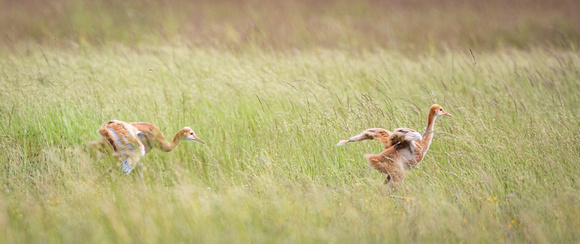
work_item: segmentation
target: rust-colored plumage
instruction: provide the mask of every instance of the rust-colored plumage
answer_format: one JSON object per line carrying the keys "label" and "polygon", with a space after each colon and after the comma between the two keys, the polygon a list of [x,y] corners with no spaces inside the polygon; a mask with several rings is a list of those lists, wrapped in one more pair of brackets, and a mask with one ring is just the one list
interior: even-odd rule
{"label": "rust-colored plumage", "polygon": [[114,120],[110,120],[96,131],[101,135],[102,140],[98,142],[92,142],[91,145],[96,148],[109,151],[106,145],[108,144],[113,151],[112,155],[117,157],[122,163],[121,168],[124,173],[127,174],[135,167],[141,156],[145,155],[146,151],[145,147],[139,138],[140,131],[131,125],[122,121]]}
{"label": "rust-colored plumage", "polygon": [[[374,155],[368,154],[364,156],[368,161],[370,166],[387,175],[387,179],[384,184],[391,183],[391,187],[395,188],[404,180],[404,171],[415,167],[424,157],[431,143],[433,136],[433,132],[434,122],[438,116],[444,115],[447,116],[452,116],[443,109],[440,105],[434,104],[429,111],[427,127],[424,133],[421,135],[411,129],[403,128],[396,129],[394,132],[379,128],[368,129],[356,136],[352,137],[348,140],[341,140],[336,146],[340,146],[350,142],[355,142],[367,140],[374,140],[381,141],[386,149],[380,154]],[[411,134],[415,135],[410,138]]]}
{"label": "rust-colored plumage", "polygon": [[388,143],[388,138],[391,134],[391,132],[387,130],[380,128],[371,128],[373,129],[368,129],[362,132],[358,135],[352,137],[347,140],[341,140],[337,145],[337,146],[341,146],[346,144],[350,142],[356,142],[366,140],[376,140],[382,142],[386,149],[389,142]]}
{"label": "rust-colored plumage", "polygon": [[191,128],[185,127],[176,133],[172,142],[167,141],[160,130],[154,125],[150,123],[144,122],[127,123],[116,120],[112,120],[103,125],[98,131],[103,140],[96,142],[90,142],[91,146],[101,151],[108,151],[113,150],[112,155],[118,157],[122,163],[121,168],[124,173],[128,174],[131,170],[135,168],[140,158],[154,148],[158,148],[163,151],[168,152],[176,148],[181,140],[197,141],[206,144],[196,135]]}
{"label": "rust-colored plumage", "polygon": [[371,167],[386,175],[385,185],[390,183],[392,188],[397,188],[404,178],[405,171],[410,169],[408,162],[414,158],[414,153],[415,145],[414,141],[421,140],[421,134],[413,130],[405,128],[399,128],[392,132],[388,139],[388,144],[386,149],[379,154],[368,154],[364,155]]}

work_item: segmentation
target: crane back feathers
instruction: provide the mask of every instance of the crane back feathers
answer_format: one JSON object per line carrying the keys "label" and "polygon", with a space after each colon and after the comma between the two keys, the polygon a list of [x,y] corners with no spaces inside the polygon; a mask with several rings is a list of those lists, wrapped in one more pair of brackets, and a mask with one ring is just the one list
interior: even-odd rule
{"label": "crane back feathers", "polygon": [[134,127],[122,121],[113,120],[108,122],[99,129],[98,132],[111,146],[115,152],[121,156],[128,157],[131,152],[138,148],[141,155],[145,155],[146,151],[144,146],[139,139],[140,131]]}

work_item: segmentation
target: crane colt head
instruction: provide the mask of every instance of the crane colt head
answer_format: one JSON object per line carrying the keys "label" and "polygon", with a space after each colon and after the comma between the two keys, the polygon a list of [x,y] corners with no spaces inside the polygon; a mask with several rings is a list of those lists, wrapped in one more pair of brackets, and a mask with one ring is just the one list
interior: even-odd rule
{"label": "crane colt head", "polygon": [[431,111],[434,112],[435,116],[439,116],[443,115],[453,117],[453,116],[445,111],[440,105],[436,104],[435,104],[431,106]]}
{"label": "crane colt head", "polygon": [[184,136],[186,140],[191,141],[197,141],[202,143],[205,144],[205,142],[196,135],[194,131],[190,128],[188,127],[184,127],[182,130]]}

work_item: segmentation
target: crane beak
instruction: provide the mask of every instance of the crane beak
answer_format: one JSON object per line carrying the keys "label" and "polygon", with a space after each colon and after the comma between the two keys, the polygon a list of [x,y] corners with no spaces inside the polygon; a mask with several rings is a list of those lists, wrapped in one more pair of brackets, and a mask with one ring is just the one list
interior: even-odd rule
{"label": "crane beak", "polygon": [[206,144],[203,140],[199,138],[195,138],[194,140],[200,142],[204,144]]}
{"label": "crane beak", "polygon": [[453,117],[452,115],[447,112],[443,110],[443,115]]}

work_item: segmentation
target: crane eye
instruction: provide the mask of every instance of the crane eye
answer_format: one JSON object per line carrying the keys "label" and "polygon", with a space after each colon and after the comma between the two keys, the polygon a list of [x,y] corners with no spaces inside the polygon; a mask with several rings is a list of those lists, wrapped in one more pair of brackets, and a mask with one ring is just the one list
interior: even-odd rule
{"label": "crane eye", "polygon": [[440,107],[440,111],[443,111],[442,107],[441,109]]}

